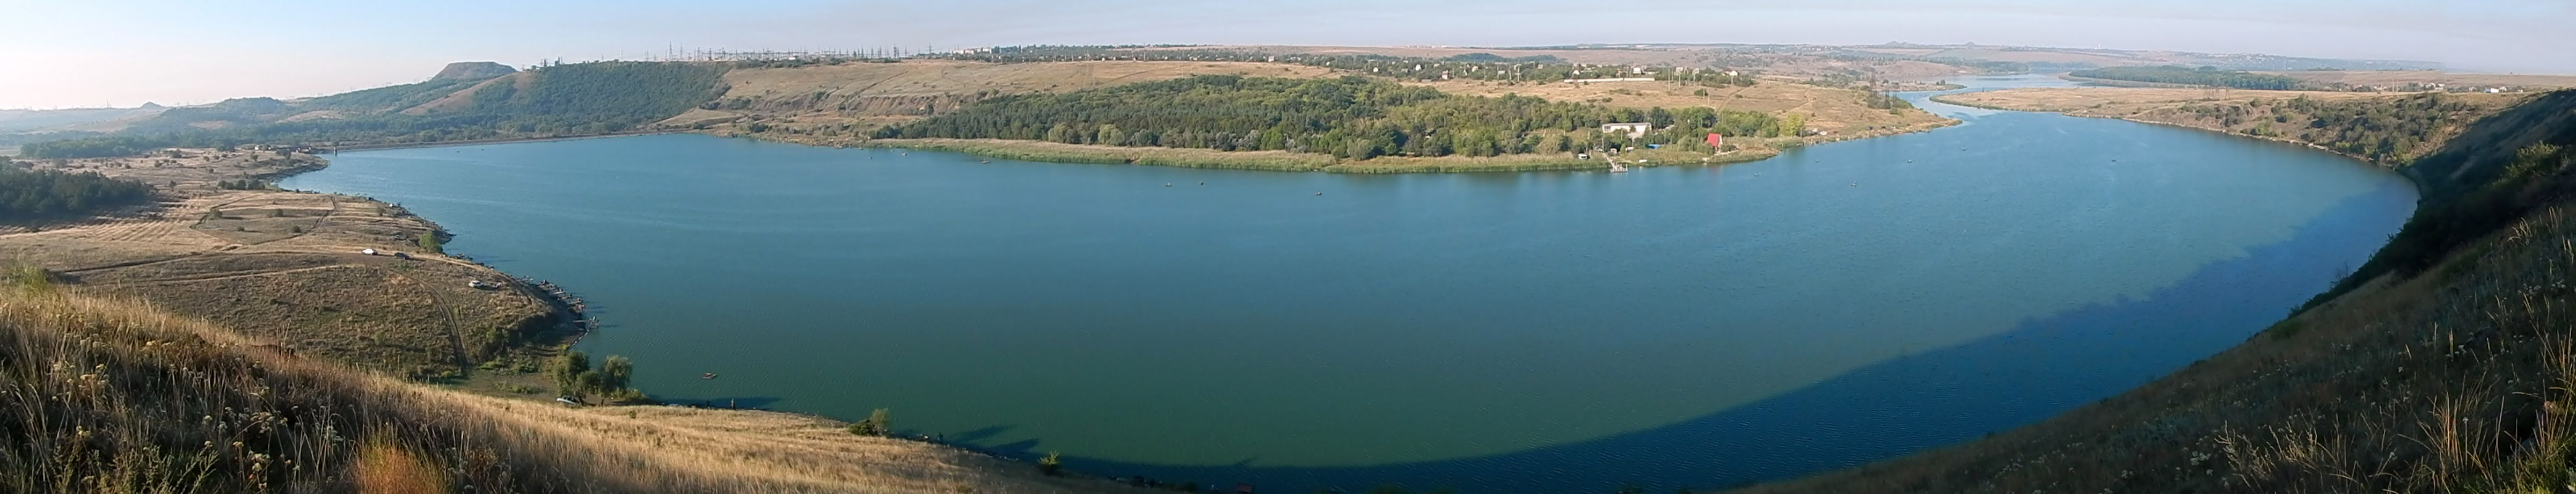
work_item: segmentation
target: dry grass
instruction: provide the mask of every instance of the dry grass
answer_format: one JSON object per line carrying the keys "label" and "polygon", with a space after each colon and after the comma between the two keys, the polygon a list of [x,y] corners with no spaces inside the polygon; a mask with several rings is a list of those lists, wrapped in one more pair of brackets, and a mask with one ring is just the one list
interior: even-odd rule
{"label": "dry grass", "polygon": [[447,476],[436,463],[411,450],[386,433],[371,436],[359,446],[354,463],[350,466],[350,476],[359,494],[437,494],[451,491]]}
{"label": "dry grass", "polygon": [[0,296],[0,431],[0,492],[31,492],[665,492],[1124,492],[1125,488],[1101,481],[1039,475],[1034,467],[919,443],[848,435],[836,422],[781,414],[650,407],[572,409],[424,388],[291,355],[262,351],[252,341],[200,321],[170,315],[138,302],[11,288]]}

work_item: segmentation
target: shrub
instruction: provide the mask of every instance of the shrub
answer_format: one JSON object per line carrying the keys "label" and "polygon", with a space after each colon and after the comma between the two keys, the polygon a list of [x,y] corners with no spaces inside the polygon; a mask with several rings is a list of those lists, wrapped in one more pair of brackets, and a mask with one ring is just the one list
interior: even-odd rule
{"label": "shrub", "polygon": [[40,292],[49,291],[55,282],[55,278],[52,273],[38,266],[31,264],[17,264],[10,267],[7,271],[7,283],[32,291]]}
{"label": "shrub", "polygon": [[890,416],[889,409],[874,409],[868,418],[852,424],[847,429],[850,433],[863,436],[880,437],[887,435],[890,431]]}
{"label": "shrub", "polygon": [[1048,476],[1054,476],[1061,475],[1062,471],[1062,466],[1060,456],[1060,452],[1052,452],[1052,451],[1038,461],[1038,468],[1041,473]]}

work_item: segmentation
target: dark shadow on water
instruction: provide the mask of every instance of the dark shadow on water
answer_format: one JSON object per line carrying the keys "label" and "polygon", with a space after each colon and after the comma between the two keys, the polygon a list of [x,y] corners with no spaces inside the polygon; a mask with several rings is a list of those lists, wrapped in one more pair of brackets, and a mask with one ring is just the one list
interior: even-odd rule
{"label": "dark shadow on water", "polygon": [[971,443],[978,442],[998,436],[1017,427],[1006,425],[996,425],[948,435],[944,438],[948,441],[964,443]]}
{"label": "dark shadow on water", "polygon": [[1648,487],[1648,492],[1740,485],[1852,466],[1958,442],[2031,423],[2132,388],[2242,342],[2367,258],[2411,211],[2413,194],[2400,182],[2345,201],[2301,227],[2288,241],[2250,249],[2246,255],[2202,266],[2185,279],[2140,299],[2088,306],[2019,324],[2014,329],[1955,347],[1910,355],[1864,367],[1782,395],[1663,427],[1585,441],[1491,456],[1361,467],[1164,466],[1067,457],[1069,468],[1106,476],[1144,475],[1169,481],[1189,480],[1207,484],[1249,482],[1265,491],[1308,492],[1331,487],[1353,492],[1392,482],[1420,488],[1451,487],[1470,492],[1610,492],[1628,483]]}

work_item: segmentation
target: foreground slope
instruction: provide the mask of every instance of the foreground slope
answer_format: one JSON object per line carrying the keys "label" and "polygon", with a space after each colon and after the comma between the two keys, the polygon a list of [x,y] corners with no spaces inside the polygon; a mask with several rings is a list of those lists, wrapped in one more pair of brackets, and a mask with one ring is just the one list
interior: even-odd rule
{"label": "foreground slope", "polygon": [[2483,120],[2447,146],[2407,167],[2427,192],[2415,219],[2347,289],[2234,348],[2148,385],[2055,418],[1966,444],[1805,479],[1748,489],[1759,492],[2562,492],[2576,471],[2576,359],[2576,210],[2576,176],[2570,173],[2576,141],[2576,93],[2557,93]]}
{"label": "foreground slope", "polygon": [[887,492],[1123,492],[1126,488],[1102,481],[1044,476],[1028,465],[915,442],[850,435],[839,422],[788,414],[653,407],[562,408],[553,404],[489,398],[407,384],[274,350],[207,323],[168,315],[138,302],[75,295],[27,275],[0,289],[0,411],[0,492]]}

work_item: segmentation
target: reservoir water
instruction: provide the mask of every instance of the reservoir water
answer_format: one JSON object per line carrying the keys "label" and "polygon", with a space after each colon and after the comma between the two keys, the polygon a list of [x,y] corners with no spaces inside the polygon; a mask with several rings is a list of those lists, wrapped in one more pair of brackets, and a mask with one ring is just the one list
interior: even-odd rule
{"label": "reservoir water", "polygon": [[[581,348],[634,359],[637,385],[664,400],[762,407],[855,419],[889,408],[896,429],[1017,456],[1062,452],[1071,468],[1099,474],[1261,485],[1264,491],[1360,490],[1387,483],[1501,492],[1719,487],[1854,465],[2015,427],[2122,391],[2243,341],[2362,262],[2411,213],[2415,193],[2400,177],[2362,163],[2296,146],[2121,121],[1968,109],[1917,101],[1966,123],[1939,131],[1813,146],[1749,164],[1594,173],[1353,175],[1016,162],[937,152],[816,148],[691,134],[352,152],[281,185],[398,202],[458,235],[447,247],[515,274],[558,282],[583,296],[606,323]],[[2045,83],[2004,77],[1979,86]]]}

